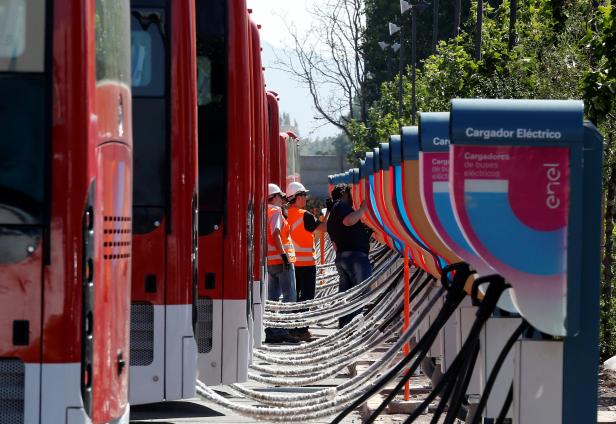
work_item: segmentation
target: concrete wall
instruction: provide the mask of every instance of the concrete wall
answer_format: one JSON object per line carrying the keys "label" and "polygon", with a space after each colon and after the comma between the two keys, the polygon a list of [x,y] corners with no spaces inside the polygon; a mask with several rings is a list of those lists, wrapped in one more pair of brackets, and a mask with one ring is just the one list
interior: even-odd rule
{"label": "concrete wall", "polygon": [[346,159],[339,156],[331,155],[326,155],[322,156],[300,156],[301,181],[311,193],[312,196],[323,199],[327,197],[327,176],[329,175],[347,171],[350,167]]}

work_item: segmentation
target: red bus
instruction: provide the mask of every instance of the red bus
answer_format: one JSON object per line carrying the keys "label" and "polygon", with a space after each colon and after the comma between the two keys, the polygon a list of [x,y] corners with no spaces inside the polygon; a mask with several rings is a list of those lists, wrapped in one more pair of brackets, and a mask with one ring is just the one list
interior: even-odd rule
{"label": "red bus", "polygon": [[253,263],[250,251],[249,235],[253,230],[252,204],[253,200],[253,150],[251,122],[251,84],[249,20],[245,0],[205,0],[197,2],[198,132],[199,224],[198,308],[196,332],[199,374],[203,382],[209,385],[246,381],[251,346],[249,326],[251,321],[252,303],[250,296],[252,289]]}
{"label": "red bus", "polygon": [[282,144],[283,154],[282,156],[283,160],[282,168],[286,176],[285,180],[286,184],[285,187],[292,182],[301,182],[299,142],[299,138],[293,132],[289,131],[285,133],[281,133],[280,139]]}
{"label": "red bus", "polygon": [[255,347],[261,347],[263,330],[262,321],[266,296],[266,287],[267,281],[266,262],[267,238],[265,237],[266,223],[267,192],[269,161],[268,109],[261,57],[261,50],[259,28],[255,23],[251,21],[251,40],[253,96],[253,137],[255,149],[254,169],[255,173],[254,198],[254,234],[253,289],[252,293],[253,307],[253,341]]}
{"label": "red bus", "polygon": [[3,3],[0,10],[0,124],[3,133],[0,139],[0,354],[0,422],[5,423],[128,423],[129,304],[131,271],[132,179],[132,147],[128,0],[69,1],[15,0]]}
{"label": "red bus", "polygon": [[131,320],[130,404],[139,404],[193,397],[195,393],[197,349],[193,329],[193,292],[196,282],[197,138],[196,51],[195,14],[194,3],[166,0],[131,0],[131,42],[134,137],[135,149],[133,199],[133,266]]}
{"label": "red bus", "polygon": [[286,150],[280,148],[285,145],[281,140],[279,115],[278,94],[269,90],[266,94],[267,95],[269,131],[268,130],[269,141],[269,153],[268,183],[272,183],[277,184],[283,191],[286,187]]}

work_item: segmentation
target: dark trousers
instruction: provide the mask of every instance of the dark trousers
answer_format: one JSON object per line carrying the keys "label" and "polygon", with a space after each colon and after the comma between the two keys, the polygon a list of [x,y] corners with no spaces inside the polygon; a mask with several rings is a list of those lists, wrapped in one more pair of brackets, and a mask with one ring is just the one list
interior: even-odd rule
{"label": "dark trousers", "polygon": [[[298,302],[306,301],[314,299],[316,283],[316,264],[311,266],[295,266],[295,273],[297,297]],[[308,330],[308,326],[303,328],[298,328],[297,331],[302,332]]]}
{"label": "dark trousers", "polygon": [[[336,253],[335,263],[339,276],[339,292],[344,292],[354,287],[372,275],[372,266],[366,253],[355,251],[345,251]],[[339,318],[339,329],[351,322],[352,318],[362,312],[359,310]]]}

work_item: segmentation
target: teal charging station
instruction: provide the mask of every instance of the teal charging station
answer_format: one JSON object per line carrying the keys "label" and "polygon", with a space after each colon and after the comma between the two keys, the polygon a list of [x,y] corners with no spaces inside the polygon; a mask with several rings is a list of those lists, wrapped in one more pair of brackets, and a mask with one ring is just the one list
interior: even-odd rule
{"label": "teal charging station", "polygon": [[583,103],[578,101],[500,100],[473,99],[469,100],[453,100],[450,119],[450,196],[455,216],[467,242],[485,262],[508,280],[514,289],[513,301],[523,317],[537,329],[562,341],[562,391],[559,415],[564,423],[596,423],[597,393],[601,202],[602,138],[593,125],[583,121]]}

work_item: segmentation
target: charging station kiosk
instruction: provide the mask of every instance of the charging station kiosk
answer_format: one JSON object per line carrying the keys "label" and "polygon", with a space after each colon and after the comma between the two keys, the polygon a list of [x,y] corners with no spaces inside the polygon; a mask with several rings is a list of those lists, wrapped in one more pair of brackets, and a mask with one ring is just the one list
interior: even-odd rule
{"label": "charging station kiosk", "polygon": [[506,100],[452,100],[450,132],[450,196],[456,220],[467,242],[486,263],[504,277],[513,287],[512,300],[524,319],[546,336],[518,341],[514,351],[513,422],[521,424],[548,423],[590,423],[596,421],[597,406],[600,234],[602,139],[596,128],[583,120],[583,103],[578,101]]}

